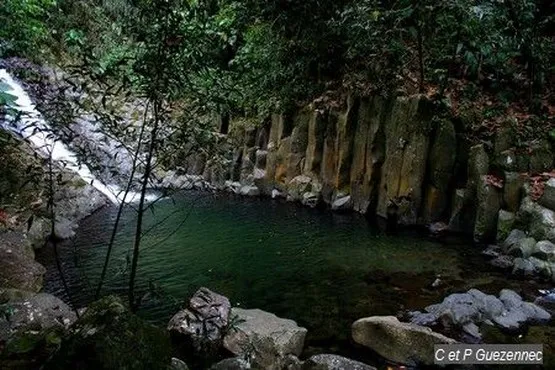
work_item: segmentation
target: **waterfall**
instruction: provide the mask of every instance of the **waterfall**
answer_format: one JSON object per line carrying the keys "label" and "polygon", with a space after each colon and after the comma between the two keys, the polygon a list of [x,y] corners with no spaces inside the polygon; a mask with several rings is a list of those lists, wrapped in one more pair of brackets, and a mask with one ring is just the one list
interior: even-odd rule
{"label": "waterfall", "polygon": [[[60,140],[55,138],[50,127],[42,117],[21,85],[13,79],[9,73],[4,69],[0,69],[0,80],[7,84],[11,90],[7,92],[16,97],[14,109],[21,113],[21,117],[14,126],[6,126],[5,128],[13,131],[27,140],[34,146],[35,150],[47,156],[51,155],[53,160],[64,164],[65,168],[75,172],[86,182],[90,184],[109,199],[112,203],[117,204],[122,203],[124,192],[119,186],[115,185],[105,184],[92,174],[88,166],[84,163],[79,163],[76,154],[69,149],[67,145]],[[140,193],[134,192],[129,192],[125,200],[127,202],[139,201]],[[158,197],[154,194],[148,194],[147,200],[152,201]]]}

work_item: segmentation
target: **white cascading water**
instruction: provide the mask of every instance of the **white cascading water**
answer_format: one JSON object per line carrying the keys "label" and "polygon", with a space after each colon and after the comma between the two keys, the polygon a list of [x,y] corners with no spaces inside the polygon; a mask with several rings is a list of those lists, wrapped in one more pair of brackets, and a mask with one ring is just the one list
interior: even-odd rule
{"label": "white cascading water", "polygon": [[[7,92],[16,97],[15,109],[22,113],[21,118],[17,121],[15,126],[5,127],[20,135],[32,143],[36,150],[41,152],[47,156],[51,154],[53,160],[64,164],[66,168],[77,173],[84,181],[90,184],[109,199],[112,203],[117,204],[123,201],[124,192],[118,186],[112,185],[106,185],[96,178],[92,173],[87,165],[83,163],[79,164],[76,154],[69,149],[64,143],[56,139],[50,134],[51,129],[38,111],[28,95],[19,83],[17,83],[5,69],[0,69],[0,80],[7,84],[11,90]],[[139,200],[140,194],[136,192],[129,192],[124,202],[133,202]],[[146,200],[153,201],[157,196],[149,193]]]}

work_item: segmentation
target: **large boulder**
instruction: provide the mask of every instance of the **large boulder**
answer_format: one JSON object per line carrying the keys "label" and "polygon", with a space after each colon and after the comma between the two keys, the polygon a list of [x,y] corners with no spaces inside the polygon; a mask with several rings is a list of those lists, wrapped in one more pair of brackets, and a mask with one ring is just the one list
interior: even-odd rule
{"label": "large boulder", "polygon": [[80,319],[72,326],[68,335],[63,339],[60,349],[44,367],[44,369],[115,369],[154,369],[167,370],[171,363],[171,350],[169,339],[164,331],[148,324],[128,310],[118,297],[109,296],[91,304]]}
{"label": "large boulder", "polygon": [[456,341],[441,334],[434,332],[429,328],[413,324],[400,322],[396,317],[390,316],[377,316],[360,319],[353,323],[352,328],[352,335],[355,342],[371,349],[383,357],[390,361],[411,366],[426,365],[432,365],[434,362],[434,345],[439,344],[449,344],[456,343]]}
{"label": "large boulder", "polygon": [[182,339],[196,351],[207,351],[216,350],[220,347],[224,334],[228,327],[231,308],[231,304],[227,298],[208,289],[203,287],[198,290],[189,301],[189,306],[175,314],[171,319],[167,328],[171,334]]}
{"label": "large boulder", "polygon": [[232,308],[233,321],[237,323],[229,329],[224,339],[224,347],[234,354],[248,356],[254,365],[266,369],[279,369],[287,355],[301,355],[307,330],[299,326],[292,320],[280,318],[273,314],[257,309],[248,309]]}
{"label": "large boulder", "polygon": [[303,365],[302,370],[375,370],[375,368],[369,365],[356,361],[341,356],[330,354],[321,354],[310,357]]}
{"label": "large boulder", "polygon": [[38,292],[42,286],[43,276],[46,270],[43,266],[34,260],[34,253],[31,246],[23,234],[12,231],[0,233],[0,287],[18,289],[28,291]]}

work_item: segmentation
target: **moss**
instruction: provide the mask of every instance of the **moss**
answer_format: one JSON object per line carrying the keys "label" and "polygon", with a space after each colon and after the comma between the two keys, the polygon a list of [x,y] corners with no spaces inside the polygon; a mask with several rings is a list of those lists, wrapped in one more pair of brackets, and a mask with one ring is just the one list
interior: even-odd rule
{"label": "moss", "polygon": [[63,340],[60,350],[50,362],[46,365],[44,369],[65,369],[69,368],[94,369],[166,369],[171,359],[171,349],[169,338],[165,332],[148,324],[129,311],[117,297],[110,296],[93,303],[73,327],[70,334]]}
{"label": "moss", "polygon": [[30,331],[18,333],[8,341],[0,357],[0,368],[5,369],[34,369],[38,368],[44,363],[59,349],[64,333],[62,327],[54,327],[38,332],[34,331]]}

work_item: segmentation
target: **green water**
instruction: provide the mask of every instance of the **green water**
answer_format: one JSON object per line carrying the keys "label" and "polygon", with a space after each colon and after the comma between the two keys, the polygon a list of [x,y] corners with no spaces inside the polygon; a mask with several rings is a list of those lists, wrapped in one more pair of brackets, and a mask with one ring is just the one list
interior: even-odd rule
{"label": "green water", "polygon": [[[394,315],[401,311],[419,309],[442,300],[447,294],[475,287],[493,294],[510,284],[504,275],[490,270],[475,247],[464,244],[443,244],[415,234],[388,236],[368,224],[364,218],[357,215],[341,215],[304,208],[293,204],[265,199],[247,199],[228,196],[187,193],[172,201],[161,201],[147,217],[145,229],[149,230],[141,249],[137,284],[140,295],[146,294],[140,312],[145,318],[164,325],[184,301],[200,286],[205,286],[230,298],[233,305],[249,308],[258,308],[295,320],[309,330],[308,345],[330,347],[348,342],[351,323],[358,318],[373,315]],[[69,282],[71,300],[78,306],[84,306],[90,302],[104,259],[111,228],[117,209],[105,208],[84,221],[75,240],[61,247],[63,268]],[[125,295],[127,287],[128,252],[133,240],[135,213],[130,208],[125,212],[104,291]],[[65,297],[51,252],[44,250],[37,258],[48,267],[45,290]],[[436,290],[430,286],[438,275],[443,283]],[[147,293],[150,285],[158,294]]]}

